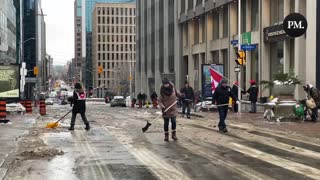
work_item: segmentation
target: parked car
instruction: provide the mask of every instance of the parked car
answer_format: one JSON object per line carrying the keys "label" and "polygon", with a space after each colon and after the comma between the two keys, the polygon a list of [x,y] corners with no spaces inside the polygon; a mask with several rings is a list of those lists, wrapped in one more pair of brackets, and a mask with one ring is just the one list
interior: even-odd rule
{"label": "parked car", "polygon": [[45,104],[48,105],[53,105],[54,104],[54,100],[51,98],[49,98],[45,100]]}
{"label": "parked car", "polygon": [[122,96],[115,96],[111,101],[111,107],[119,106],[124,107],[126,107],[126,99]]}

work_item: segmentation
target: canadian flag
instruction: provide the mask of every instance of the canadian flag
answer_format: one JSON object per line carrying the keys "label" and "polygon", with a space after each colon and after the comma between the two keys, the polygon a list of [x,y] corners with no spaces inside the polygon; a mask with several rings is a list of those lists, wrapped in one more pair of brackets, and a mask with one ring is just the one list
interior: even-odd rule
{"label": "canadian flag", "polygon": [[212,87],[212,92],[213,94],[215,90],[220,82],[222,81],[223,77],[221,74],[214,69],[212,68],[210,68],[211,79]]}

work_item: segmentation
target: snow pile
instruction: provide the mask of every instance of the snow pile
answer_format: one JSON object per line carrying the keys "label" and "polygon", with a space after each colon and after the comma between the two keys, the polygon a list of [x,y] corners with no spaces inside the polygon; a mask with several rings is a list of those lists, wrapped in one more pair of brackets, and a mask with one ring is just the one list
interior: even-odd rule
{"label": "snow pile", "polygon": [[18,103],[10,103],[12,104],[7,104],[6,107],[6,111],[9,112],[25,112],[26,110],[24,106],[22,104]]}
{"label": "snow pile", "polygon": [[27,159],[45,158],[50,158],[54,157],[58,155],[62,155],[65,153],[61,150],[59,150],[55,148],[43,147],[36,147],[38,148],[23,151],[20,155],[21,156],[25,157]]}

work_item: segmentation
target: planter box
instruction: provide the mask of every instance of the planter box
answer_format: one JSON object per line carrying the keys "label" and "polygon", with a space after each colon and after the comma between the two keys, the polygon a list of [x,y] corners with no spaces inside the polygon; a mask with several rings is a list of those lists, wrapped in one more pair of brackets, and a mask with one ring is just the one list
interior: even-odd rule
{"label": "planter box", "polygon": [[290,96],[294,94],[295,89],[295,85],[274,85],[273,89],[272,90],[273,95],[275,96],[286,95]]}

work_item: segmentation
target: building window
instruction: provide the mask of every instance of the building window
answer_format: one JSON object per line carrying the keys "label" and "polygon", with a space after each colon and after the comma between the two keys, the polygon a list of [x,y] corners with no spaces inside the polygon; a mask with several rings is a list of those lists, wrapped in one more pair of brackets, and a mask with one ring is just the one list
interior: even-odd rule
{"label": "building window", "polygon": [[251,14],[251,20],[252,26],[251,24],[252,30],[253,31],[254,31],[258,30],[259,22],[259,1],[257,0],[253,0],[251,1],[252,3],[251,9],[252,7]]}
{"label": "building window", "polygon": [[247,0],[242,0],[241,3],[241,25],[242,23],[241,28],[241,32],[243,32],[241,33],[246,32],[246,12],[247,12],[246,8]]}
{"label": "building window", "polygon": [[213,40],[219,39],[219,12],[214,12],[213,15]]}
{"label": "building window", "polygon": [[223,51],[222,49],[222,55],[224,67],[224,76],[226,77],[230,77],[228,76],[229,74],[229,66],[228,53],[228,49],[224,49]]}
{"label": "building window", "polygon": [[193,0],[188,0],[188,10],[192,10],[193,8]]}
{"label": "building window", "polygon": [[193,21],[194,23],[193,22],[194,26],[194,44],[199,44],[199,31],[200,25],[199,27],[200,23],[200,19],[198,18]]}
{"label": "building window", "polygon": [[202,0],[197,0],[196,3],[197,6],[202,4]]}
{"label": "building window", "polygon": [[284,0],[273,0],[271,1],[270,2],[270,15],[271,25],[282,22],[284,18]]}
{"label": "building window", "polygon": [[229,18],[228,13],[228,5],[225,5],[223,8],[223,37],[228,37],[228,31],[229,33],[228,27],[229,29],[229,25],[228,16]]}
{"label": "building window", "polygon": [[272,71],[271,72],[271,79],[273,78],[275,74],[282,73],[284,72],[284,68],[283,64],[284,60],[284,41],[280,41],[280,42],[271,43],[270,48],[270,53],[271,59],[270,57],[271,63],[270,63]]}

